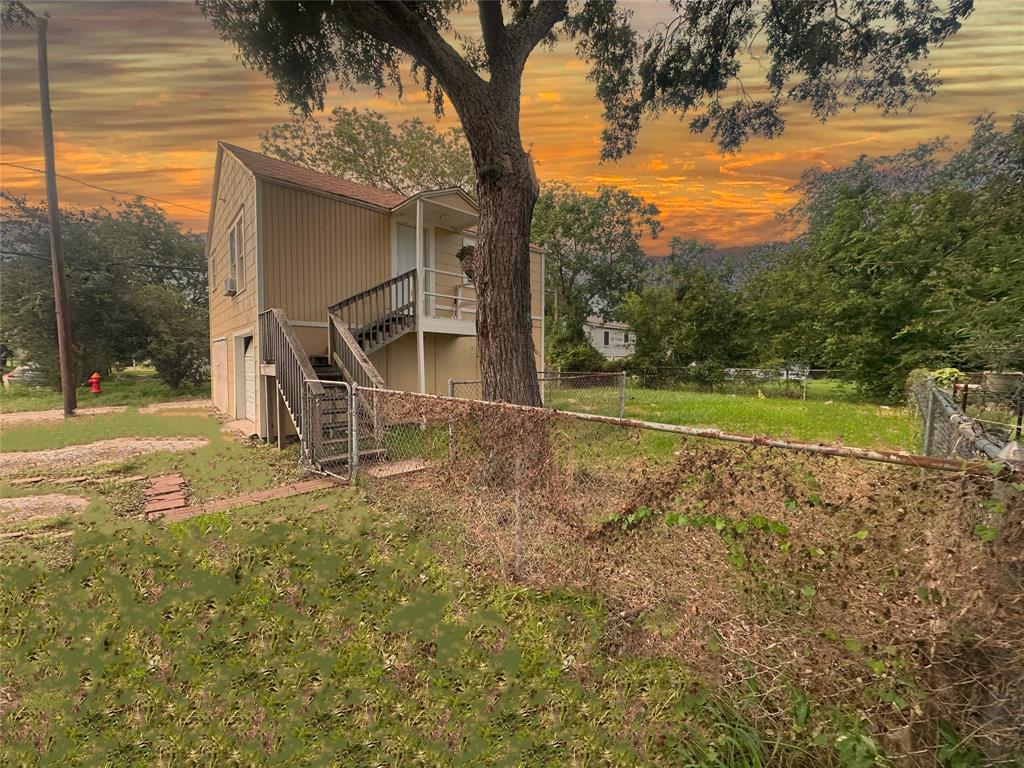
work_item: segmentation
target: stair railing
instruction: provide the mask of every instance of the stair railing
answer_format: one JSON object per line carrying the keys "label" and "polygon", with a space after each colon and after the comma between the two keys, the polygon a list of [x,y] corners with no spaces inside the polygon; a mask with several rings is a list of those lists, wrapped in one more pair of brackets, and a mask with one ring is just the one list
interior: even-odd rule
{"label": "stair railing", "polygon": [[328,349],[329,359],[337,364],[348,381],[364,388],[384,388],[385,384],[380,374],[360,346],[348,327],[331,312],[328,316]]}
{"label": "stair railing", "polygon": [[338,317],[345,326],[355,335],[385,333],[389,325],[404,317],[416,322],[416,270],[410,270],[327,307],[329,314]]}
{"label": "stair railing", "polygon": [[303,348],[299,342],[283,310],[279,309],[269,309],[259,314],[261,359],[263,363],[273,363],[275,367],[275,377],[277,385],[304,447],[308,428],[306,421],[306,394],[322,394],[324,390]]}

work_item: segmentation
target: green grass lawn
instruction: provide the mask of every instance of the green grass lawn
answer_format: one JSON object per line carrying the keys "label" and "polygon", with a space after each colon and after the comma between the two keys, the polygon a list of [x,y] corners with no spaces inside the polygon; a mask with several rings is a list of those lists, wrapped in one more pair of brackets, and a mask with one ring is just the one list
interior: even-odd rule
{"label": "green grass lawn", "polygon": [[676,662],[665,658],[615,658],[602,650],[610,640],[613,622],[599,597],[582,593],[543,591],[477,581],[432,556],[428,537],[401,517],[375,519],[351,492],[341,490],[267,504],[251,512],[202,517],[167,528],[117,522],[100,513],[78,525],[65,557],[50,560],[25,547],[0,548],[0,673],[8,703],[0,719],[3,764],[31,765],[46,761],[68,765],[395,765],[572,765],[755,766],[784,765],[812,746],[784,733],[759,732],[746,718],[747,701],[721,696]]}
{"label": "green grass lawn", "polygon": [[[116,406],[121,405],[138,406],[179,399],[210,398],[210,383],[174,389],[160,381],[144,380],[131,376],[122,379],[102,382],[102,394],[93,395],[87,386],[77,388],[78,407],[85,408],[96,406]],[[59,409],[64,405],[60,391],[45,387],[32,387],[16,382],[9,387],[0,387],[0,412],[7,413]]]}
{"label": "green grass lawn", "polygon": [[[855,446],[916,450],[918,446],[918,426],[915,418],[907,409],[859,401],[847,389],[834,390],[830,382],[811,382],[822,386],[818,391],[842,392],[844,396],[834,398],[810,397],[806,400],[789,398],[761,398],[756,395],[743,395],[626,387],[625,417],[650,421],[691,426],[713,427],[733,432],[812,441],[837,442]],[[546,399],[547,404],[558,409],[618,415],[618,405],[611,389],[596,388],[567,392],[548,391]]]}
{"label": "green grass lawn", "polygon": [[158,437],[189,437],[194,436],[212,438],[220,433],[219,424],[204,413],[184,414],[142,414],[134,410],[114,413],[34,423],[5,428],[0,439],[0,450],[5,452],[22,451],[34,451],[89,443],[119,437],[153,438]]}

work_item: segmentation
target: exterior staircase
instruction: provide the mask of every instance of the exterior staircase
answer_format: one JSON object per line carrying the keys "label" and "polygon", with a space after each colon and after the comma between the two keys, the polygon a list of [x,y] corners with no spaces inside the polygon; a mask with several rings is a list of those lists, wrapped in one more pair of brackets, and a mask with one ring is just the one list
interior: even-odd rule
{"label": "exterior staircase", "polygon": [[[367,356],[416,328],[415,270],[411,270],[328,307],[328,355],[307,357],[282,309],[270,309],[260,314],[261,361],[265,364],[272,364],[277,390],[299,437],[303,455],[317,471],[343,479],[350,477],[354,463],[366,460],[379,460],[387,454],[375,432],[372,402],[364,390],[384,388],[385,382]],[[360,429],[359,440],[353,441],[353,420],[356,416],[367,421]],[[359,442],[357,456],[353,456],[354,442]]]}
{"label": "exterior staircase", "polygon": [[416,270],[410,270],[330,306],[327,312],[347,328],[364,354],[369,355],[407,333],[416,329],[416,305],[415,298]]}

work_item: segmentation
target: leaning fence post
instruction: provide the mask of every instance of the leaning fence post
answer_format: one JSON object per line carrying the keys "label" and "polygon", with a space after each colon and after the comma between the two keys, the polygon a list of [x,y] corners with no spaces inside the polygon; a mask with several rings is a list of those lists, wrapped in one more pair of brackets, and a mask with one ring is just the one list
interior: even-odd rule
{"label": "leaning fence post", "polygon": [[626,383],[626,372],[622,370],[620,381],[619,404],[619,418],[625,418],[625,405]]}
{"label": "leaning fence post", "polygon": [[454,388],[455,384],[454,379],[450,378],[448,380],[448,386],[447,391],[448,397],[454,397]]}
{"label": "leaning fence post", "polygon": [[521,443],[517,443],[515,450],[515,491],[514,495],[515,501],[515,533],[513,575],[514,580],[519,581],[521,577],[522,543],[522,502],[521,497],[522,475],[522,464]]}
{"label": "leaning fence post", "polygon": [[350,431],[349,435],[350,439],[350,481],[355,481],[357,476],[359,451],[358,426],[358,385],[352,384],[350,391]]}
{"label": "leaning fence post", "polygon": [[1017,395],[1016,412],[1016,424],[1014,440],[1019,441],[1022,435],[1022,426],[1024,426],[1024,390],[1020,390]]}
{"label": "leaning fence post", "polygon": [[923,454],[926,456],[931,455],[932,440],[933,418],[934,385],[928,381],[928,392],[925,416],[925,430],[923,448]]}

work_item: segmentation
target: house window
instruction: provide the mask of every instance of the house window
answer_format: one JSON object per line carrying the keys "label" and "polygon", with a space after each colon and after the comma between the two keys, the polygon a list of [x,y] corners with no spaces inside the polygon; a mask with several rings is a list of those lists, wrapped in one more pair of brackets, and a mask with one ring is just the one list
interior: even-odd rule
{"label": "house window", "polygon": [[625,330],[624,335],[624,344],[628,344],[629,342],[629,332]]}
{"label": "house window", "polygon": [[236,290],[240,292],[244,288],[245,274],[243,230],[243,217],[241,212],[233,224],[228,234],[229,248],[229,276],[235,280]]}
{"label": "house window", "polygon": [[603,336],[603,345],[607,347],[608,345],[609,347],[610,340],[609,342],[610,336],[609,331],[604,331]]}

